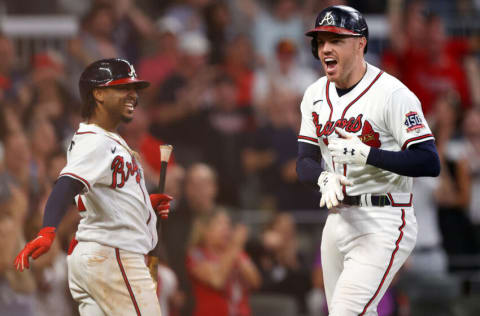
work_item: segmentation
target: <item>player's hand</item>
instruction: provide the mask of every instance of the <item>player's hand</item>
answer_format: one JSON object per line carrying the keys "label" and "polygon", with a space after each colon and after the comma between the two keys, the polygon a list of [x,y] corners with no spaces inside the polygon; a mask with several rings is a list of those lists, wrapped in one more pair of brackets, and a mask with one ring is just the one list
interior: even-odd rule
{"label": "player's hand", "polygon": [[55,227],[45,227],[40,230],[35,239],[26,244],[24,248],[17,256],[14,263],[17,270],[22,271],[26,268],[29,269],[29,258],[31,255],[33,259],[36,259],[48,251],[55,237]]}
{"label": "player's hand", "polygon": [[168,217],[170,207],[170,203],[173,199],[174,198],[166,194],[151,194],[150,196],[150,200],[153,208],[159,216],[163,219],[169,218]]}
{"label": "player's hand", "polygon": [[357,136],[353,136],[346,133],[340,128],[336,127],[335,129],[337,133],[342,137],[340,138],[336,138],[329,141],[328,149],[329,149],[335,163],[344,164],[349,164],[365,166],[370,150],[370,146],[364,144]]}
{"label": "player's hand", "polygon": [[328,209],[333,207],[338,206],[339,202],[344,199],[341,185],[345,185],[349,186],[354,184],[344,176],[329,172],[325,171],[319,176],[318,183],[322,196],[320,202],[320,208],[326,205]]}

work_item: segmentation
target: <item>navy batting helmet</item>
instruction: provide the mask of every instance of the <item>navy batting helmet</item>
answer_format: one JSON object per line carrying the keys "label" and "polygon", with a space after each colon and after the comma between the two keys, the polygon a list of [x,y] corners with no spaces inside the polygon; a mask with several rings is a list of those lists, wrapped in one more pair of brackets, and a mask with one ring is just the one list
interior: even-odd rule
{"label": "navy batting helmet", "polygon": [[367,53],[368,39],[368,27],[366,21],[360,12],[352,7],[339,5],[337,6],[330,6],[320,12],[316,19],[314,28],[304,34],[307,36],[311,36],[312,52],[315,58],[319,60],[318,51],[318,44],[316,38],[317,32],[327,32],[350,36],[356,36],[365,37],[367,40],[367,45],[365,46],[364,53]]}
{"label": "navy batting helmet", "polygon": [[92,94],[93,89],[103,87],[108,87],[122,85],[135,85],[137,89],[144,89],[150,85],[149,81],[139,80],[133,66],[127,60],[116,58],[111,59],[105,59],[96,61],[86,67],[86,68],[80,76],[79,85],[80,94],[83,102],[82,115],[84,117],[90,117],[95,106],[95,101]]}

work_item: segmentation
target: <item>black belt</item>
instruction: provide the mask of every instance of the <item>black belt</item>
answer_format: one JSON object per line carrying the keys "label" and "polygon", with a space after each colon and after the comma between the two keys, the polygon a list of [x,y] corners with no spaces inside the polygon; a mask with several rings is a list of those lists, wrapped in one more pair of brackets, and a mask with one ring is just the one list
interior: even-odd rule
{"label": "black belt", "polygon": [[[363,195],[361,196],[345,196],[343,200],[339,202],[342,204],[354,206],[360,206],[361,204],[367,204],[365,199],[367,198]],[[386,194],[382,195],[373,195],[369,198],[371,203],[367,203],[373,206],[390,206],[391,204],[390,200]],[[363,203],[361,203],[361,202],[362,197],[364,199]]]}

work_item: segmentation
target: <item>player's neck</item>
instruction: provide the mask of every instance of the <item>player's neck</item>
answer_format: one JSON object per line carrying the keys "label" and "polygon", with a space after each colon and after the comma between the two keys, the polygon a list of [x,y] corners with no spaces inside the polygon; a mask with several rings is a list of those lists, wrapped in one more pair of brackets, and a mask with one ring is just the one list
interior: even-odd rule
{"label": "player's neck", "polygon": [[339,88],[340,89],[348,89],[354,86],[359,83],[364,76],[367,70],[367,66],[365,61],[363,60],[362,59],[362,64],[358,63],[358,67],[357,65],[346,78],[340,82],[335,82],[335,87]]}
{"label": "player's neck", "polygon": [[117,128],[119,124],[118,123],[111,120],[109,116],[103,115],[98,115],[96,112],[93,116],[88,119],[88,124],[94,124],[107,131],[112,132],[116,132]]}

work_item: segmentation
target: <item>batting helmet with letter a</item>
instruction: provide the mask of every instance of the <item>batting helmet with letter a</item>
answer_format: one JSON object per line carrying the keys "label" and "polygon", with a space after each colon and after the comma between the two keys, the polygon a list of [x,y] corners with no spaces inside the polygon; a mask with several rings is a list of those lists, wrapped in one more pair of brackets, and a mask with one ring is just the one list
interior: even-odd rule
{"label": "batting helmet with letter a", "polygon": [[95,101],[92,94],[93,89],[97,88],[108,87],[123,85],[134,85],[138,89],[144,89],[150,85],[150,82],[138,79],[138,77],[132,64],[125,59],[115,58],[110,59],[104,59],[96,61],[86,67],[80,77],[79,84],[79,89],[83,104],[82,113],[82,117],[90,117],[95,106]]}
{"label": "batting helmet with letter a", "polygon": [[365,37],[367,40],[367,45],[365,46],[364,53],[367,53],[368,39],[368,27],[365,19],[359,11],[349,6],[337,5],[339,6],[331,6],[326,8],[320,12],[316,19],[314,28],[304,34],[311,37],[312,37],[311,43],[313,56],[317,59],[319,59],[318,54],[318,45],[316,35],[320,32],[328,32],[348,36],[356,36]]}

